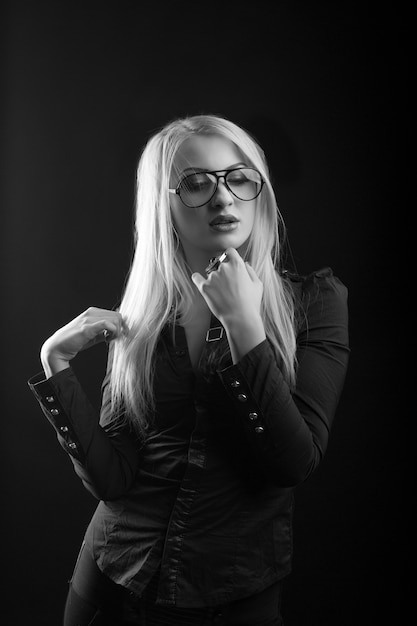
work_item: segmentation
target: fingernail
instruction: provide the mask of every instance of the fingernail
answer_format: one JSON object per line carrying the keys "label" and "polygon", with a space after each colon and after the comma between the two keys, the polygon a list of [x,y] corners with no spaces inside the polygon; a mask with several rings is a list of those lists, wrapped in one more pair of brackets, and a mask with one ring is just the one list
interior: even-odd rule
{"label": "fingernail", "polygon": [[107,344],[110,343],[110,342],[112,338],[112,333],[106,329],[103,332],[104,339]]}

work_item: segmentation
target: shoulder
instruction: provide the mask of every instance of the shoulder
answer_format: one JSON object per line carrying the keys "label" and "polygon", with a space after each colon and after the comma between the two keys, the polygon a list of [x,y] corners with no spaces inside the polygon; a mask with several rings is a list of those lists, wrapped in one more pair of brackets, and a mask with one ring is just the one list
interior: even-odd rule
{"label": "shoulder", "polygon": [[341,324],[347,328],[348,314],[347,302],[348,298],[348,288],[333,272],[332,268],[325,267],[305,275],[301,275],[288,272],[284,275],[294,295],[295,307],[302,326],[302,319],[310,325],[315,323],[328,324]]}
{"label": "shoulder", "polygon": [[347,287],[338,277],[334,275],[332,268],[325,267],[305,275],[288,272],[284,272],[284,276],[290,284],[296,298],[313,300],[326,294],[332,297],[337,297],[347,300],[348,291]]}

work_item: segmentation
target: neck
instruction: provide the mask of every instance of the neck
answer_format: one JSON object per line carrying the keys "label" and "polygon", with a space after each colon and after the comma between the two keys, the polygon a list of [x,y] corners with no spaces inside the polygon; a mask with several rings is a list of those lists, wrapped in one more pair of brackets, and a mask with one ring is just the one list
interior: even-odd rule
{"label": "neck", "polygon": [[210,259],[215,256],[220,255],[224,250],[213,251],[211,252],[203,250],[192,250],[184,248],[186,263],[192,273],[197,272],[205,277],[205,269],[209,264]]}

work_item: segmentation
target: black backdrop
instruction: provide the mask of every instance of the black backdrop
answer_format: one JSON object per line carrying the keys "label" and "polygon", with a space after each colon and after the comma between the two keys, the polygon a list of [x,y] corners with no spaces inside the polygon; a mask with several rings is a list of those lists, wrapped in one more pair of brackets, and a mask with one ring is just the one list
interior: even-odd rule
{"label": "black backdrop", "polygon": [[[349,286],[352,354],[349,374],[325,460],[310,480],[296,490],[294,571],[287,583],[284,610],[287,626],[374,624],[383,616],[401,624],[408,545],[406,530],[409,467],[405,447],[407,433],[400,386],[394,373],[403,367],[399,353],[407,319],[395,317],[402,300],[400,286],[404,268],[393,250],[406,192],[406,68],[405,29],[400,12],[386,12],[367,3],[281,2],[226,3],[122,2],[107,5],[91,2],[3,2],[2,16],[2,231],[3,279],[2,296],[3,402],[2,431],[2,614],[9,625],[59,625],[68,582],[82,536],[96,503],[82,487],[26,385],[26,380],[40,369],[38,351],[46,336],[90,305],[111,307],[118,301],[132,252],[132,213],[135,167],[142,146],[151,133],[172,118],[188,113],[211,112],[226,115],[252,132],[266,149],[297,268],[302,273],[327,265]],[[82,355],[73,363],[93,402],[99,403],[99,386],[105,363],[105,350],[100,347]]]}

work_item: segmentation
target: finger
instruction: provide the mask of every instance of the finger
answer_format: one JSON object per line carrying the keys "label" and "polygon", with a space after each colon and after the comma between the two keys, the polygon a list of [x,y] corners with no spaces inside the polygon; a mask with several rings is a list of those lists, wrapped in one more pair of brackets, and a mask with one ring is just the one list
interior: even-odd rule
{"label": "finger", "polygon": [[108,345],[113,339],[116,339],[120,334],[118,326],[106,320],[99,320],[89,326],[87,333],[86,331],[87,340],[86,342],[79,351],[82,352],[105,341]]}
{"label": "finger", "polygon": [[226,261],[237,262],[242,261],[242,258],[239,253],[235,248],[227,248],[225,251],[227,255],[227,257]]}
{"label": "finger", "polygon": [[121,329],[120,324],[116,321],[112,321],[107,319],[103,319],[91,324],[88,334],[90,339],[88,344],[92,345],[106,341],[107,344],[112,340],[118,337],[121,333]]}
{"label": "finger", "polygon": [[89,306],[81,315],[81,317],[85,317],[93,319],[104,319],[108,317],[111,318],[116,318],[121,314],[117,311],[106,309],[100,308],[93,306]]}
{"label": "finger", "polygon": [[105,329],[102,333],[103,338],[107,345],[108,344],[109,344],[113,338],[113,336],[110,332],[109,330]]}
{"label": "finger", "polygon": [[200,292],[202,287],[205,282],[205,280],[201,274],[197,272],[196,272],[191,275],[191,278],[193,282],[197,287],[199,290]]}
{"label": "finger", "polygon": [[112,317],[110,318],[110,322],[115,324],[117,327],[117,336],[123,335],[127,335],[128,333],[128,327],[122,316],[119,312],[114,312]]}
{"label": "finger", "polygon": [[[116,326],[116,333],[108,328],[104,328],[103,332],[106,340],[110,340],[116,337],[123,335],[128,335],[129,328],[122,316],[118,311],[100,310],[97,311],[102,313],[101,318],[104,324],[108,323]],[[97,320],[98,323],[101,320]]]}

